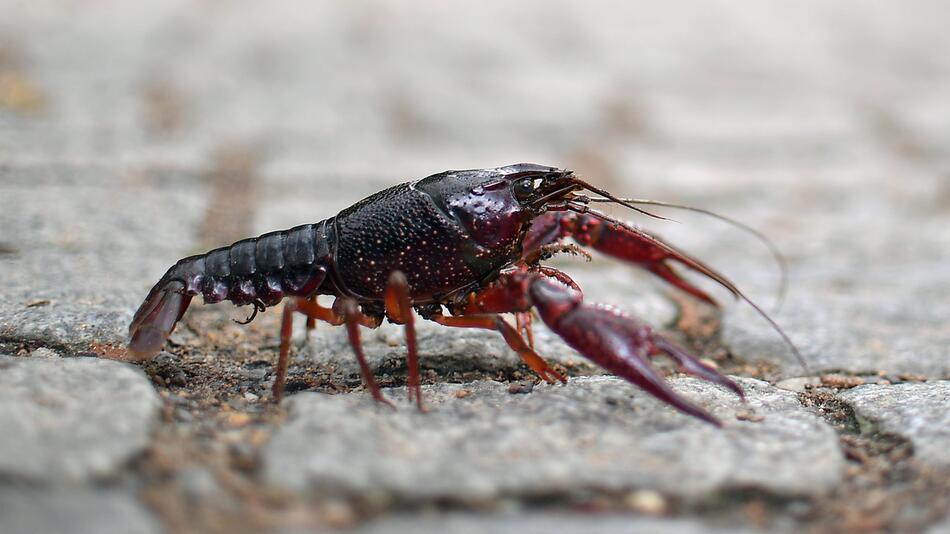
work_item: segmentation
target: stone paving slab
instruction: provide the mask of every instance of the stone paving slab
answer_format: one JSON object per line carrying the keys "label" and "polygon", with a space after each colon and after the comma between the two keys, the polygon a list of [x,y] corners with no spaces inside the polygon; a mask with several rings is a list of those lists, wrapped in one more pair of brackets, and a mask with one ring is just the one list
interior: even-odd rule
{"label": "stone paving slab", "polygon": [[6,534],[157,534],[164,531],[159,521],[150,515],[132,494],[114,490],[59,491],[50,492],[12,486],[0,487],[0,530]]}
{"label": "stone paving slab", "polygon": [[837,395],[852,408],[862,428],[868,431],[892,434],[908,439],[913,445],[914,455],[919,461],[940,469],[950,469],[950,381],[935,381],[924,383],[913,383],[890,385],[863,385]]}
{"label": "stone paving slab", "polygon": [[149,442],[151,430],[158,421],[160,401],[151,384],[139,370],[127,364],[100,359],[82,358],[65,359],[37,354],[50,351],[40,350],[33,358],[0,356],[0,426],[4,437],[0,441],[0,479],[55,485],[90,482],[119,476],[133,458],[142,453]]}
{"label": "stone paving slab", "polygon": [[[545,534],[553,532],[581,532],[593,534],[679,534],[726,533],[749,534],[762,531],[749,528],[726,525],[718,526],[692,519],[671,519],[616,515],[600,515],[596,517],[558,513],[547,514],[537,513],[510,515],[481,515],[457,513],[443,516],[427,517],[399,517],[382,519],[349,531],[361,534],[408,533],[428,534],[451,532],[455,534],[469,534],[490,532],[500,534]],[[781,532],[785,530],[771,528],[768,532]]]}
{"label": "stone paving slab", "polygon": [[263,453],[266,480],[295,490],[320,494],[389,494],[399,500],[443,500],[474,502],[506,495],[520,497],[572,494],[589,490],[619,491],[642,487],[691,498],[707,497],[718,492],[750,487],[781,495],[819,495],[833,489],[841,480],[843,461],[834,430],[801,407],[795,395],[752,379],[741,379],[752,409],[765,418],[760,422],[736,421],[736,412],[747,409],[732,395],[707,383],[687,378],[672,380],[674,387],[723,419],[726,426],[721,430],[673,411],[613,376],[574,378],[566,387],[539,385],[528,395],[510,395],[507,384],[488,382],[424,386],[429,413],[421,414],[406,404],[404,388],[385,392],[403,409],[395,411],[371,401],[367,395],[296,394],[288,403],[289,419],[275,434]]}
{"label": "stone paving slab", "polygon": [[4,290],[0,295],[0,338],[63,347],[78,351],[85,350],[90,343],[116,344],[125,342],[129,320],[152,284],[178,259],[188,253],[196,238],[194,228],[204,210],[205,188],[199,184],[178,183],[171,187],[156,186],[130,176],[107,171],[58,169],[50,179],[33,183],[8,178],[19,176],[16,169],[0,167],[0,238],[7,252],[0,255],[0,277],[4,282]]}
{"label": "stone paving slab", "polygon": [[[948,6],[943,0],[869,4],[860,0],[726,3],[710,9],[707,2],[568,2],[555,9],[542,0],[512,2],[479,9],[422,0],[396,6],[377,0],[348,4],[291,0],[277,8],[257,3],[123,2],[112,0],[80,6],[0,0],[0,51],[0,337],[13,344],[50,345],[75,353],[97,343],[122,343],[130,315],[149,287],[173,261],[197,249],[202,218],[214,197],[203,177],[220,147],[242,146],[257,159],[249,190],[256,204],[217,212],[220,222],[248,221],[248,235],[318,220],[387,185],[447,169],[532,161],[570,167],[619,194],[683,202],[713,209],[751,224],[773,238],[788,257],[792,275],[788,302],[776,318],[800,346],[815,372],[919,374],[931,379],[950,378],[949,294],[943,267],[950,258],[950,192],[946,170],[950,161],[950,82]],[[530,464],[566,492],[564,469],[537,442],[592,464],[595,451],[567,431],[606,421],[604,457],[643,460],[619,475],[602,466],[580,482],[710,491],[749,483],[779,494],[809,491],[782,469],[800,469],[823,491],[837,486],[841,460],[833,435],[783,392],[761,423],[733,421],[736,399],[706,386],[695,391],[730,423],[719,433],[661,408],[631,386],[598,378],[509,398],[503,385],[437,385],[429,390],[440,412],[421,417],[406,406],[395,416],[370,405],[361,394],[326,398],[303,395],[291,403],[297,414],[277,437],[305,436],[343,459],[342,446],[367,454],[359,476],[380,475],[389,491],[418,495],[403,461],[380,467],[379,436],[411,436],[419,428],[430,444],[398,443],[445,463],[451,446],[466,452],[467,466],[480,467],[465,438],[491,436],[494,426],[510,431],[484,450],[535,453],[498,479],[457,490],[465,499],[505,491],[538,491]],[[760,246],[722,224],[671,212],[685,224],[662,223],[618,211],[719,267],[759,302],[770,306],[776,274]],[[661,286],[599,257],[594,264],[566,264],[592,299],[620,305],[657,326],[669,326],[676,312]],[[849,401],[859,416],[911,439],[923,459],[940,464],[929,443],[943,439],[910,424],[944,412],[934,390],[895,391],[871,400],[872,387]],[[519,362],[492,333],[448,331],[422,327],[423,366],[438,369],[510,369]],[[723,344],[742,360],[777,366],[779,378],[803,374],[774,333],[758,318],[717,292],[726,305]],[[352,376],[355,368],[341,330],[321,329],[309,346],[312,357]],[[375,368],[392,366],[405,355],[398,327],[365,334]],[[306,414],[324,415],[339,425],[313,437],[302,428]],[[577,358],[543,331],[538,346],[552,360]],[[308,489],[324,467],[299,469],[287,455],[285,469]],[[757,476],[736,465],[739,456],[762,460]],[[551,429],[530,421],[533,414],[550,419],[557,441],[538,439]],[[904,409],[916,402],[935,408],[928,416]],[[410,471],[444,482],[417,461]],[[531,529],[532,519],[490,522]],[[456,387],[473,387],[469,398],[450,397]],[[467,404],[502,399],[478,413]],[[306,448],[297,457],[309,460],[320,453]],[[361,478],[346,487],[376,487]],[[699,469],[695,484],[682,471]],[[765,387],[752,398],[773,398]],[[468,518],[447,520],[462,529]]]}

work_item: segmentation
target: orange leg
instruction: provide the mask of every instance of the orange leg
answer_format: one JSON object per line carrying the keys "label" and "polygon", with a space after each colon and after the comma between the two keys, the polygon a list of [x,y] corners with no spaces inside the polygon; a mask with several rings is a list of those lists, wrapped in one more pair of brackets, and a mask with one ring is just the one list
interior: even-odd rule
{"label": "orange leg", "polygon": [[363,353],[358,328],[359,324],[370,328],[378,327],[379,321],[360,313],[354,301],[346,299],[341,302],[342,314],[322,306],[314,299],[294,298],[287,301],[283,309],[280,333],[280,348],[273,393],[276,402],[282,401],[289,360],[289,353],[292,335],[293,315],[294,311],[302,313],[309,318],[326,322],[332,325],[346,324],[351,344],[358,361],[364,381],[376,400],[392,405],[381,394]]}
{"label": "orange leg", "polygon": [[531,311],[519,312],[515,313],[516,325],[516,331],[519,333],[523,333],[527,341],[528,346],[532,349],[534,349],[533,323],[533,317]]}
{"label": "orange leg", "polygon": [[356,302],[351,299],[347,298],[342,300],[342,310],[350,342],[358,361],[364,381],[370,389],[373,396],[376,401],[382,402],[394,408],[396,407],[388,400],[383,397],[375,380],[372,372],[369,367],[363,352],[359,331],[359,327],[363,318],[369,319],[362,315],[359,311]]}
{"label": "orange leg", "polygon": [[395,322],[404,324],[408,352],[407,363],[408,372],[407,385],[409,399],[411,402],[415,398],[419,410],[424,411],[422,398],[420,370],[414,325],[414,317],[410,299],[408,281],[403,273],[395,270],[389,277],[385,294],[385,306],[388,316]]}
{"label": "orange leg", "polygon": [[[306,321],[306,331],[308,338],[310,333],[310,332],[316,328],[316,318],[309,316],[307,316]],[[317,300],[317,294],[310,297],[309,301],[316,304]]]}
{"label": "orange leg", "polygon": [[492,314],[477,315],[451,316],[435,315],[432,320],[445,326],[467,328],[478,328],[498,331],[502,334],[509,347],[516,351],[526,364],[548,383],[553,383],[558,380],[563,383],[567,382],[566,378],[552,368],[531,348],[525,342],[519,333],[498,315]]}

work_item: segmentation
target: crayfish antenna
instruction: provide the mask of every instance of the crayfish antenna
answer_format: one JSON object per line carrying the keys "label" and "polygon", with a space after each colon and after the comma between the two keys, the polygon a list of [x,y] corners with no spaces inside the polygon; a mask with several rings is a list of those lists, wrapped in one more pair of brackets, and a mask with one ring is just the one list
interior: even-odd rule
{"label": "crayfish antenna", "polygon": [[[652,205],[695,212],[715,218],[751,234],[767,248],[777,264],[780,271],[780,280],[773,312],[778,312],[784,302],[788,285],[788,269],[787,260],[772,240],[768,238],[765,234],[751,226],[732,218],[707,209],[686,205],[648,199],[618,198],[624,202],[631,204]],[[592,202],[615,202],[610,198],[588,198]]]}
{"label": "crayfish antenna", "polygon": [[697,259],[657,239],[656,244],[672,254],[672,258],[717,282],[729,291],[737,298],[745,302],[753,308],[757,314],[767,321],[770,325],[781,337],[803,369],[808,374],[812,374],[809,366],[796,346],[785,332],[769,314],[743,292],[729,279]]}
{"label": "crayfish antenna", "polygon": [[[595,200],[598,201],[606,201],[616,203],[643,214],[656,219],[677,222],[674,220],[637,207],[625,199],[620,198],[613,195],[607,191],[596,187],[580,179],[574,178],[573,182],[592,192],[606,197],[606,200]],[[593,201],[596,199],[587,199]]]}

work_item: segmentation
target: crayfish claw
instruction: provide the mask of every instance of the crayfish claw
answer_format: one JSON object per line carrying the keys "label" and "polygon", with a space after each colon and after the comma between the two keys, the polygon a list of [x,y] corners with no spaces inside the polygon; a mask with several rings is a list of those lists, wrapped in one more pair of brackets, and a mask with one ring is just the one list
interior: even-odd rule
{"label": "crayfish claw", "polygon": [[721,307],[718,303],[704,291],[689,282],[680,275],[672,266],[665,262],[658,262],[649,266],[649,271],[661,278],[675,287],[716,308]]}
{"label": "crayfish claw", "polygon": [[684,373],[718,384],[734,392],[745,402],[746,398],[743,390],[738,384],[684,349],[662,337],[655,336],[653,343],[658,350],[670,356]]}
{"label": "crayfish claw", "polygon": [[653,332],[650,327],[610,306],[585,304],[577,293],[546,279],[538,277],[531,282],[530,290],[531,298],[543,321],[570,346],[595,363],[612,373],[640,387],[655,397],[682,412],[721,427],[719,420],[702,408],[673,391],[664,379],[649,364],[648,358],[651,353],[661,351],[671,355],[688,373],[728,388],[742,396],[741,388],[729,379]]}

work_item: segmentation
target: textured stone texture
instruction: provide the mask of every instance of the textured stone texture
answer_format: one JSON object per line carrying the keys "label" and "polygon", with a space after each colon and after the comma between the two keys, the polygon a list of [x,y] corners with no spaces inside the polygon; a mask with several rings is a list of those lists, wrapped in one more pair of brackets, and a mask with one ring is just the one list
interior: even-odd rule
{"label": "textured stone texture", "polygon": [[[206,225],[237,225],[235,238],[318,220],[387,185],[446,169],[531,161],[570,167],[618,194],[682,202],[710,208],[751,224],[773,238],[788,257],[791,276],[788,300],[776,318],[800,346],[814,371],[917,373],[933,379],[950,378],[950,296],[945,273],[950,254],[950,38],[950,4],[942,0],[870,3],[860,0],[709,3],[703,0],[610,2],[530,0],[481,5],[419,0],[407,3],[292,0],[273,6],[257,2],[105,1],[72,6],[57,2],[0,0],[0,160],[0,342],[85,351],[90,342],[121,343],[131,314],[153,282],[178,258],[222,243]],[[538,398],[550,398],[558,414],[578,412],[607,417],[604,404],[588,405],[568,393],[622,390],[620,409],[632,391],[638,411],[607,414],[626,434],[614,439],[642,456],[645,445],[669,447],[627,472],[625,483],[640,484],[657,466],[693,467],[680,446],[655,436],[681,435],[687,449],[707,440],[720,450],[726,437],[741,433],[732,445],[781,447],[754,429],[776,437],[800,428],[793,393],[781,392],[782,408],[761,423],[737,423],[719,434],[645,402],[643,393],[615,382],[579,381],[562,391],[542,386],[530,395],[507,398],[503,384],[445,404],[428,420],[404,408],[395,417],[365,403],[364,395],[295,401],[299,413],[325,413],[338,420],[353,450],[377,451],[358,441],[353,424],[375,436],[394,424],[433,433],[436,445],[481,430],[504,411],[465,412],[466,403],[499,396],[520,422]],[[765,251],[746,235],[698,215],[670,211],[682,224],[651,220],[615,209],[719,268],[769,309],[777,276]],[[591,299],[618,304],[658,326],[669,326],[677,312],[660,283],[599,257],[592,264],[559,259]],[[424,366],[439,369],[510,369],[519,362],[493,333],[451,331],[428,326],[420,329]],[[723,344],[741,359],[777,366],[781,379],[803,374],[772,330],[746,308],[702,281],[725,305]],[[342,375],[356,370],[341,329],[321,328],[304,357],[337,364]],[[908,391],[899,410],[867,407],[867,420],[927,444],[915,422],[905,406],[935,397]],[[365,334],[373,366],[386,366],[404,358],[399,328]],[[810,469],[809,442],[778,464],[757,469],[786,481],[785,466]],[[541,331],[539,348],[555,361],[577,357]],[[719,476],[711,460],[694,488],[744,482]],[[213,170],[219,152],[246,153],[247,165]],[[558,481],[557,462],[542,457],[543,476]],[[337,451],[332,427],[316,441]],[[553,423],[571,455],[579,448]],[[508,486],[530,489],[531,474]],[[298,417],[283,434],[303,432]],[[310,473],[286,459],[290,474]],[[819,451],[834,439],[818,433]],[[739,467],[730,472],[762,484]],[[433,387],[433,398],[457,386]],[[659,472],[656,485],[670,484],[669,476]],[[463,491],[491,493],[491,484]]]}
{"label": "textured stone texture", "polygon": [[726,421],[722,431],[673,411],[615,377],[575,378],[567,387],[539,385],[529,395],[510,395],[506,383],[441,384],[425,388],[430,413],[421,414],[404,404],[404,390],[391,391],[404,409],[394,411],[372,402],[368,396],[300,394],[290,400],[290,418],[269,443],[264,454],[267,480],[300,491],[334,494],[388,493],[400,499],[476,501],[503,496],[569,495],[591,489],[618,490],[649,488],[696,499],[729,489],[753,487],[781,495],[816,495],[832,489],[840,480],[843,461],[834,431],[801,407],[795,395],[754,380],[742,380],[752,408],[765,419],[759,422],[736,421],[736,411],[744,409],[735,397],[711,385],[692,379],[675,379],[674,386]]}
{"label": "textured stone texture", "polygon": [[[466,514],[454,514],[442,517],[421,518],[407,517],[387,518],[353,530],[359,534],[376,534],[398,532],[409,532],[421,534],[430,534],[450,532],[454,534],[470,534],[490,532],[500,534],[545,534],[553,532],[581,532],[593,534],[674,534],[732,533],[745,534],[762,531],[734,526],[724,526],[718,527],[692,519],[657,519],[619,515],[608,515],[595,517],[577,515],[532,513],[521,515],[494,515],[482,516]],[[770,532],[783,531],[772,528]]]}
{"label": "textured stone texture", "polygon": [[169,187],[157,187],[147,179],[108,171],[57,167],[42,173],[0,166],[0,241],[10,252],[0,255],[0,277],[5,285],[0,295],[0,338],[85,350],[90,343],[124,343],[130,317],[153,283],[195,242],[193,229],[203,200],[203,191],[182,180]]}
{"label": "textured stone texture", "polygon": [[0,440],[0,478],[51,484],[90,482],[118,475],[130,460],[142,452],[148,443],[150,430],[158,419],[159,399],[151,385],[141,372],[126,364],[100,359],[18,358],[0,355],[0,428],[4,437]]}
{"label": "textured stone texture", "polygon": [[860,424],[869,430],[893,434],[906,438],[913,444],[915,458],[923,462],[939,468],[950,469],[950,397],[950,381],[934,381],[936,382],[900,384],[888,386],[864,385],[838,394],[839,398],[852,407]]}
{"label": "textured stone texture", "polygon": [[148,513],[132,494],[112,490],[60,491],[48,492],[16,487],[0,487],[0,530],[5,534],[154,534],[163,532],[159,522]]}

